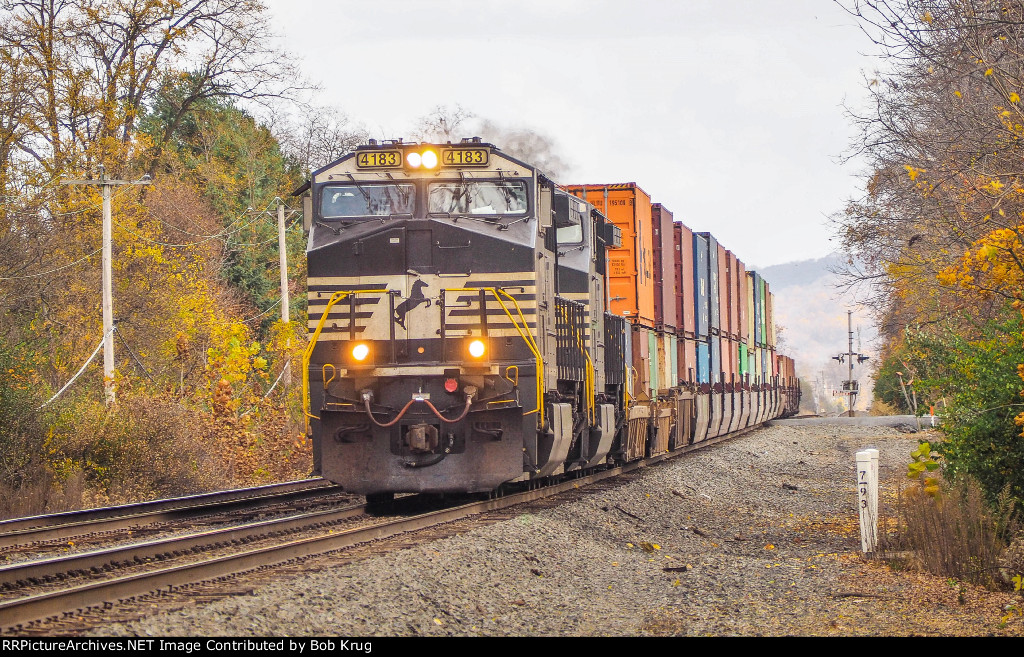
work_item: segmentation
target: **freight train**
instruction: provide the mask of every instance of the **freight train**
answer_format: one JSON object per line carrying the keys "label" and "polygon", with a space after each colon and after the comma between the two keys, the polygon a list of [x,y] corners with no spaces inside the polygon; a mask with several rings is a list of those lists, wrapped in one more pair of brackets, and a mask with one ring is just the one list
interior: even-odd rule
{"label": "freight train", "polygon": [[772,295],[767,282],[707,233],[693,232],[634,183],[561,186],[536,168],[475,137],[455,143],[427,144],[374,140],[315,172],[301,190],[309,233],[307,250],[309,343],[304,356],[303,402],[314,449],[314,472],[378,503],[400,492],[486,492],[513,482],[530,482],[673,451],[796,412],[801,394],[792,359],[776,353]]}

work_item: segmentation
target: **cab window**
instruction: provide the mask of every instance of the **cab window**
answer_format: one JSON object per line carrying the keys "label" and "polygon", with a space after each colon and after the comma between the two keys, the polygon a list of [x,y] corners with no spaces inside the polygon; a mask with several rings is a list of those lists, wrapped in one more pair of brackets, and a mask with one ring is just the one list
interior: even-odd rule
{"label": "cab window", "polygon": [[526,184],[521,181],[463,181],[465,182],[435,183],[430,185],[429,192],[428,213],[438,213],[485,215],[525,215],[528,209]]}
{"label": "cab window", "polygon": [[415,187],[410,184],[363,184],[350,183],[325,186],[321,198],[321,216],[325,219],[340,219],[376,216],[387,216],[399,214],[412,214],[414,206]]}

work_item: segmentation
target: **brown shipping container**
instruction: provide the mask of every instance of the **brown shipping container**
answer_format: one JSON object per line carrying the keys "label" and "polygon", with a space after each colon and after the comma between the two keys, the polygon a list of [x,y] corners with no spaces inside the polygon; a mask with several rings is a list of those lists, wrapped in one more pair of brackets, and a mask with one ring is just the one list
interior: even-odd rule
{"label": "brown shipping container", "polygon": [[[691,229],[679,222],[674,222],[674,228],[676,253],[677,257],[677,281],[676,285],[677,301],[677,311],[679,318],[677,322],[677,329],[679,333],[690,337],[695,337],[696,326],[695,319],[694,265],[693,260],[693,234]],[[691,365],[696,360],[690,360]]]}
{"label": "brown shipping container", "polygon": [[607,287],[610,300],[610,312],[624,316],[629,320],[651,328],[655,326],[652,227],[652,221],[650,197],[634,183],[600,185],[571,185],[566,187],[568,192],[591,203],[622,231],[622,248],[608,250]]}
{"label": "brown shipping container", "polygon": [[729,252],[718,242],[717,247],[718,255],[717,259],[718,265],[719,305],[719,329],[721,335],[731,334],[729,306],[728,263],[729,259],[728,256]]}
{"label": "brown shipping container", "polygon": [[738,301],[737,305],[738,315],[738,333],[740,341],[749,343],[749,329],[747,315],[747,294],[746,269],[744,263],[737,258],[737,269],[736,284],[738,292]]}
{"label": "brown shipping container", "polygon": [[677,305],[675,288],[676,276],[674,249],[675,244],[672,213],[660,204],[652,204],[652,242],[654,249],[654,261],[653,265],[655,296],[655,323],[660,328],[675,333],[678,325],[677,316]]}

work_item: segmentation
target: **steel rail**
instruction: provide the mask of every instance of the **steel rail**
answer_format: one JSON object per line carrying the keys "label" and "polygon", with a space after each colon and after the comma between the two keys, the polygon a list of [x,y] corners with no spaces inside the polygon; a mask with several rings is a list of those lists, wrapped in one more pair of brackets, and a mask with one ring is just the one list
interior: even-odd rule
{"label": "steel rail", "polygon": [[277,519],[254,522],[180,536],[168,537],[79,553],[20,562],[0,567],[0,588],[17,586],[19,582],[30,582],[82,571],[95,571],[129,561],[139,562],[156,559],[164,555],[180,553],[242,540],[247,541],[266,536],[310,528],[365,514],[365,505],[360,504],[331,510],[295,515]]}
{"label": "steel rail", "polygon": [[[222,491],[122,505],[10,519],[0,521],[0,541],[4,541],[6,536],[20,532],[80,524],[100,520],[127,517],[134,517],[166,511],[190,509],[206,505],[231,502],[237,500],[251,500],[294,492],[330,488],[335,487],[325,480],[317,478],[226,491]],[[4,547],[8,543],[0,543],[0,547]]]}
{"label": "steel rail", "polygon": [[219,557],[196,563],[186,564],[84,584],[59,591],[48,592],[0,602],[0,629],[21,630],[27,624],[83,613],[91,609],[107,608],[130,599],[173,592],[185,586],[228,576],[242,574],[307,557],[336,551],[367,542],[385,539],[559,494],[645,467],[696,449],[744,434],[761,426],[757,425],[657,455],[551,485],[369,526],[315,536]]}

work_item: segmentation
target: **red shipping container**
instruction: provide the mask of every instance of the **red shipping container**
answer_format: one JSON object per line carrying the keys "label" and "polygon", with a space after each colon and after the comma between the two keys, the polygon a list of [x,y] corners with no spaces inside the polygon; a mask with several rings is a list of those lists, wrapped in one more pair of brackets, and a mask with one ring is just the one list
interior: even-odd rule
{"label": "red shipping container", "polygon": [[678,325],[678,315],[676,290],[675,243],[672,213],[658,203],[651,205],[652,213],[652,242],[654,250],[654,292],[655,322],[656,326],[672,333],[676,332]]}

